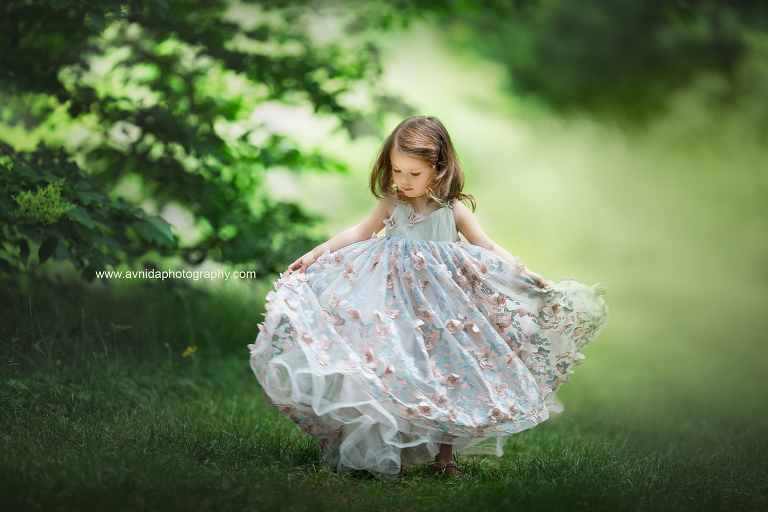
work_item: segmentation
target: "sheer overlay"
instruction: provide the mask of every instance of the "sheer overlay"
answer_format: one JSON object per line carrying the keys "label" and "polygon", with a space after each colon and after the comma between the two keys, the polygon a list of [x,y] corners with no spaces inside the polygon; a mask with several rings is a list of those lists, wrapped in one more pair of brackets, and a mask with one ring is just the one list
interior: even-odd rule
{"label": "sheer overlay", "polygon": [[584,357],[581,352],[607,325],[608,308],[602,297],[604,289],[565,279],[551,289],[540,290],[521,270],[519,263],[509,264],[487,250],[459,241],[450,205],[425,216],[416,215],[408,204],[398,204],[387,223],[387,236],[356,243],[331,254],[327,251],[304,273],[283,274],[268,297],[266,317],[254,344],[250,344],[250,364],[271,403],[322,444],[325,460],[341,471],[361,468],[385,480],[395,478],[403,463],[422,463],[434,459],[441,443],[452,444],[455,452],[502,455],[505,437],[536,425],[564,408],[554,394]]}

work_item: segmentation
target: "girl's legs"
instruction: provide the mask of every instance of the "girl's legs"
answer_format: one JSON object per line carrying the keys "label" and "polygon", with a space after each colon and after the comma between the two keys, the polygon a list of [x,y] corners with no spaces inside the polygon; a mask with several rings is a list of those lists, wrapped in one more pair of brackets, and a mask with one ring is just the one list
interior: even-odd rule
{"label": "girl's legs", "polygon": [[452,460],[452,444],[439,444],[439,451],[435,459],[436,462],[448,462]]}
{"label": "girl's legs", "polygon": [[461,471],[452,460],[452,444],[439,444],[439,451],[435,459],[435,464],[432,465],[430,469],[430,473],[436,473],[442,471],[446,474],[454,475],[461,472]]}

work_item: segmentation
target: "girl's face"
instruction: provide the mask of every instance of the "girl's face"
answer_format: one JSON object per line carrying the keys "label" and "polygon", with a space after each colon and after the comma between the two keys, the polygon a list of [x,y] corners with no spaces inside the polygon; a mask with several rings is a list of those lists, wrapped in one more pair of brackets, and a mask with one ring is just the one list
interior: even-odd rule
{"label": "girl's face", "polygon": [[431,183],[433,171],[432,166],[424,160],[406,156],[394,149],[390,154],[390,158],[392,166],[392,174],[393,180],[398,189],[408,198],[418,198],[424,196]]}

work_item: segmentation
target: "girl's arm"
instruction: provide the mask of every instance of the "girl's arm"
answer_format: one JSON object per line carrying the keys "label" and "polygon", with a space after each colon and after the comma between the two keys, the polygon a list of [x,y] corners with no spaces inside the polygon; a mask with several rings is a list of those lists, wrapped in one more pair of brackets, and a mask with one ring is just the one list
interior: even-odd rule
{"label": "girl's arm", "polygon": [[307,267],[313,263],[322,255],[326,248],[333,252],[357,242],[369,239],[371,235],[379,232],[384,225],[384,220],[390,216],[389,212],[394,205],[388,199],[381,199],[372,212],[364,221],[343,231],[324,243],[318,246],[298,259],[288,267],[289,273],[299,269],[303,274]]}
{"label": "girl's arm", "polygon": [[[472,211],[460,201],[456,201],[453,210],[457,229],[466,239],[470,243],[484,248],[497,255],[510,264],[515,265],[515,258],[506,250],[494,242],[484,233]],[[547,286],[548,282],[545,278],[522,265],[523,273],[531,278],[542,288]]]}

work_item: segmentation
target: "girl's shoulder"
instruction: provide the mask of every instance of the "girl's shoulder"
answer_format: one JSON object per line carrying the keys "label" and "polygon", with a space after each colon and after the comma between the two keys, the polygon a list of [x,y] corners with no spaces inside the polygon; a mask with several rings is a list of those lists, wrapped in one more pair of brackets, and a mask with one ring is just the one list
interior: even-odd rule
{"label": "girl's shoulder", "polygon": [[461,230],[463,226],[467,225],[467,223],[474,219],[474,214],[472,210],[462,202],[456,198],[451,200],[451,207],[455,222],[458,229]]}
{"label": "girl's shoulder", "polygon": [[402,203],[402,202],[392,198],[384,197],[379,200],[379,204],[382,204],[386,208],[387,216],[391,216],[393,213],[397,205]]}
{"label": "girl's shoulder", "polygon": [[448,202],[447,206],[451,208],[453,211],[454,216],[463,216],[467,214],[473,214],[473,212],[462,202],[457,198],[453,198]]}

